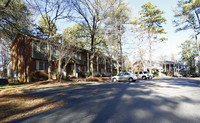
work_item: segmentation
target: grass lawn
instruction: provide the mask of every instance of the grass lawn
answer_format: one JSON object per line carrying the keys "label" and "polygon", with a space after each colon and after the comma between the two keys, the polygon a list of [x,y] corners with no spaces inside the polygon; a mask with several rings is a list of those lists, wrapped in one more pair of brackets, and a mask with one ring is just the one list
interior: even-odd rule
{"label": "grass lawn", "polygon": [[[22,91],[33,90],[42,89],[60,87],[65,87],[79,85],[98,84],[103,81],[110,80],[110,78],[90,78],[86,81],[64,81],[60,82],[54,81],[44,81],[33,83],[14,85],[15,84],[12,85],[0,86],[0,122],[6,122],[36,113],[54,108],[67,104],[67,102],[59,101],[47,98],[35,96],[30,94],[26,94]],[[61,96],[64,94],[58,94]]]}

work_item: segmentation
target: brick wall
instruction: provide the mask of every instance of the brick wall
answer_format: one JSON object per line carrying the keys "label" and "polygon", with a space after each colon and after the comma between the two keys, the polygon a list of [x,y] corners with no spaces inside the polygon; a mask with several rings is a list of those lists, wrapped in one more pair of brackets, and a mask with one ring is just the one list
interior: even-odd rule
{"label": "brick wall", "polygon": [[29,78],[30,73],[36,69],[36,62],[31,57],[31,43],[32,41],[28,38],[25,36],[21,36],[23,35],[18,34],[14,40],[13,40],[11,48],[11,52],[12,68],[12,74],[13,78],[16,73],[18,80],[23,81],[21,80],[27,81],[25,80]]}

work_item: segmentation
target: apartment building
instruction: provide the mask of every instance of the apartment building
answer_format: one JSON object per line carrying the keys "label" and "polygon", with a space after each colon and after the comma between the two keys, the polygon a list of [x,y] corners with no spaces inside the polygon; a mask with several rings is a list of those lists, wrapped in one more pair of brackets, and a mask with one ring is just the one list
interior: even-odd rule
{"label": "apartment building", "polygon": [[[29,37],[21,34],[17,34],[11,45],[11,75],[14,78],[28,80],[32,72],[38,70],[42,70],[47,72],[48,66],[48,58],[47,54],[46,45],[40,43],[40,39],[32,38]],[[88,50],[83,49],[79,48],[79,49],[74,56],[70,60],[67,66],[66,67],[66,71],[63,71],[63,74],[67,75],[71,75],[79,77],[82,74],[89,73],[90,67],[90,60],[91,52]],[[116,71],[115,63],[113,59],[109,57],[102,54],[96,54],[94,58],[94,65],[93,63],[94,70],[94,74],[98,74],[100,75],[104,74],[109,76],[111,73],[111,71]],[[51,57],[52,59],[51,64],[51,68],[52,74],[56,73],[57,71],[57,65],[55,61],[56,59],[56,53],[57,53],[56,49],[52,49]]]}

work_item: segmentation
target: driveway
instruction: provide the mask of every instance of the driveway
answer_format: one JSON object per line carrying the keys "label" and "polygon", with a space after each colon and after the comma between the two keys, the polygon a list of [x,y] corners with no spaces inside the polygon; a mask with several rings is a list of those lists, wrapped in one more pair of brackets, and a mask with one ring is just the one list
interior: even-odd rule
{"label": "driveway", "polygon": [[58,108],[43,112],[37,114],[13,121],[13,123],[19,122],[26,123],[82,123],[196,123],[200,122],[200,87],[196,84],[190,82],[200,82],[198,81],[181,78],[167,78],[165,79],[141,80],[135,83],[126,83],[126,82],[95,85],[80,86],[51,89],[46,90],[42,90],[27,92],[36,95],[48,97],[68,102],[68,104]]}

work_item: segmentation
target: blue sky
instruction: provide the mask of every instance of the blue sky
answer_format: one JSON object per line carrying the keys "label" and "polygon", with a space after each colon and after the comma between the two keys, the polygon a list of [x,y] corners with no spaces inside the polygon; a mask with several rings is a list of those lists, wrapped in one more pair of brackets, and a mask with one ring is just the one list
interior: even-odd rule
{"label": "blue sky", "polygon": [[[171,55],[174,54],[177,60],[181,57],[177,54],[182,50],[179,47],[184,41],[189,39],[191,38],[192,30],[188,30],[179,32],[175,32],[176,28],[172,22],[175,18],[174,17],[174,13],[175,12],[171,11],[177,7],[178,0],[125,0],[132,9],[132,17],[137,16],[138,16],[138,11],[140,11],[143,4],[150,1],[153,5],[156,5],[159,9],[164,11],[165,12],[163,15],[166,19],[167,20],[165,25],[163,25],[163,27],[167,33],[165,36],[169,40],[164,43],[154,44],[154,49],[155,49],[152,54],[153,54],[153,59],[156,60],[161,60],[158,58],[162,55],[166,55],[168,58],[168,60],[171,60]],[[127,33],[124,37],[125,37],[124,41],[123,52],[128,55],[131,61],[133,61],[134,58],[135,60],[134,52],[133,54],[134,49],[132,45],[136,44],[134,39],[133,34],[132,35],[129,29]],[[61,21],[59,24],[58,29],[59,32],[61,32],[67,27],[70,25],[72,26],[74,23],[69,24],[69,22],[68,21],[66,25],[66,21]],[[62,26],[60,26],[60,23],[61,23]],[[148,59],[148,54],[147,57],[146,59]],[[65,25],[62,24],[65,23]],[[132,49],[132,50],[129,49],[133,48]]]}
{"label": "blue sky", "polygon": [[[138,12],[139,11],[141,10],[141,6],[145,3],[150,1],[153,5],[156,5],[159,9],[164,11],[163,17],[165,17],[167,21],[165,25],[163,25],[164,29],[168,33],[164,36],[168,38],[168,41],[164,42],[166,43],[161,43],[156,46],[157,49],[155,50],[153,54],[153,58],[156,60],[159,60],[159,56],[162,55],[167,55],[169,60],[171,59],[171,54],[174,54],[177,59],[180,58],[180,55],[178,55],[178,52],[182,51],[180,50],[182,49],[178,48],[184,41],[191,38],[192,30],[185,31],[179,32],[175,32],[175,28],[173,23],[172,22],[174,19],[174,12],[171,10],[174,9],[177,7],[178,0],[126,0],[126,1],[132,9],[133,16],[137,16]],[[125,53],[126,51],[126,46],[124,49]],[[134,56],[130,56],[132,57],[131,60],[135,57]]]}

